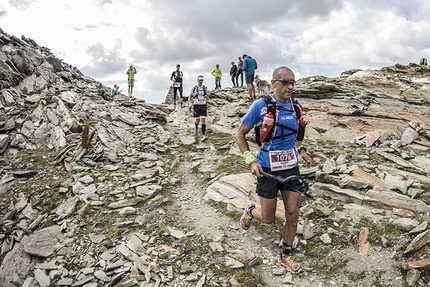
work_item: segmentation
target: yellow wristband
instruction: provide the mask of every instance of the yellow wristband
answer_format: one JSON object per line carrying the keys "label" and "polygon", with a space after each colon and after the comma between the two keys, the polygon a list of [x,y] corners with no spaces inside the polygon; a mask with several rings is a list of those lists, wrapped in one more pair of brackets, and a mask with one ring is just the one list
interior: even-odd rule
{"label": "yellow wristband", "polygon": [[243,153],[243,157],[245,161],[245,163],[248,167],[249,166],[254,162],[256,162],[256,158],[254,154],[250,151],[247,151]]}

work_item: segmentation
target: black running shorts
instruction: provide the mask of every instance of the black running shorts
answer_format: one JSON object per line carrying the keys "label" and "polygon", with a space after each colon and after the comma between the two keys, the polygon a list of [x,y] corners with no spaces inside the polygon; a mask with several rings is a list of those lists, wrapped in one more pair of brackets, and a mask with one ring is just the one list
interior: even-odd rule
{"label": "black running shorts", "polygon": [[254,74],[245,74],[245,83],[248,84],[253,84],[254,80]]}
{"label": "black running shorts", "polygon": [[199,117],[205,118],[207,115],[207,105],[194,105],[194,117],[197,118],[201,118]]}
{"label": "black running shorts", "polygon": [[[261,177],[263,178],[258,178],[257,182],[256,191],[259,196],[267,199],[271,199],[276,198],[279,190],[292,190],[288,186],[268,177]],[[279,176],[285,178],[291,175],[300,175],[299,167],[295,167],[291,169],[272,172],[269,168],[264,168],[263,166],[263,171],[267,173]]]}

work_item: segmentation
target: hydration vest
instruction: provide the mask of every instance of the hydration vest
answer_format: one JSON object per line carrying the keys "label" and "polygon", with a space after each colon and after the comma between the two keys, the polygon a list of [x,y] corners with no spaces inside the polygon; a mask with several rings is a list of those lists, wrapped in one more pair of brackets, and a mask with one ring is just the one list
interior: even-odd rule
{"label": "hydration vest", "polygon": [[[293,129],[277,122],[277,111],[282,108],[277,106],[277,102],[269,95],[264,98],[266,103],[267,109],[267,113],[271,112],[274,118],[274,123],[271,130],[266,137],[264,143],[268,143],[275,139],[280,138],[282,141],[286,137],[295,134],[297,138],[296,139],[297,141],[301,141],[304,139],[304,135],[307,123],[304,119],[302,113],[302,109],[297,100],[291,99],[293,106],[294,110],[288,110],[295,114],[298,121],[298,129]],[[256,125],[254,130],[255,132],[255,141],[260,147],[262,143],[260,140],[260,130],[262,125],[262,121],[259,121]],[[281,128],[281,135],[277,136],[274,136],[274,132],[277,128]]]}

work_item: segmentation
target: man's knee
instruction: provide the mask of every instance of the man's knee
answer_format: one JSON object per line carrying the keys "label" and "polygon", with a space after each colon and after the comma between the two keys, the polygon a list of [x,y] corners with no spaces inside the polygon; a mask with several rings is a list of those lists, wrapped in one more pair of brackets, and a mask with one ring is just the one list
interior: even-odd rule
{"label": "man's knee", "polygon": [[296,210],[291,211],[285,210],[285,216],[287,220],[287,221],[292,222],[296,222],[297,224],[299,217],[299,213],[298,209]]}

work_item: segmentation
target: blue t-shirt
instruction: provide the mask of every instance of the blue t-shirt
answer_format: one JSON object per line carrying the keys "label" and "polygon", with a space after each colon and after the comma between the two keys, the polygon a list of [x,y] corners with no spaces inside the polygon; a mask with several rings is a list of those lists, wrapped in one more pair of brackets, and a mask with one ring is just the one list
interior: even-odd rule
{"label": "blue t-shirt", "polygon": [[[275,127],[275,132],[273,141],[269,143],[263,143],[260,150],[257,155],[257,161],[262,167],[270,168],[269,151],[280,150],[289,150],[293,149],[297,160],[295,166],[298,166],[298,153],[295,148],[296,140],[296,134],[287,128],[283,130],[279,125]],[[297,130],[298,126],[298,120],[294,111],[293,103],[290,101],[286,103],[277,102],[277,118],[276,122],[292,129]],[[263,120],[267,112],[267,107],[265,99],[261,98],[253,103],[247,113],[241,121],[250,129],[258,122]],[[276,137],[281,136],[282,132],[286,135],[284,139],[278,138]],[[272,98],[275,99],[274,95],[270,94]]]}
{"label": "blue t-shirt", "polygon": [[252,56],[248,56],[243,60],[243,64],[242,68],[245,74],[246,75],[251,74],[255,74],[255,69],[256,71],[257,67],[258,69],[256,60],[251,57]]}

